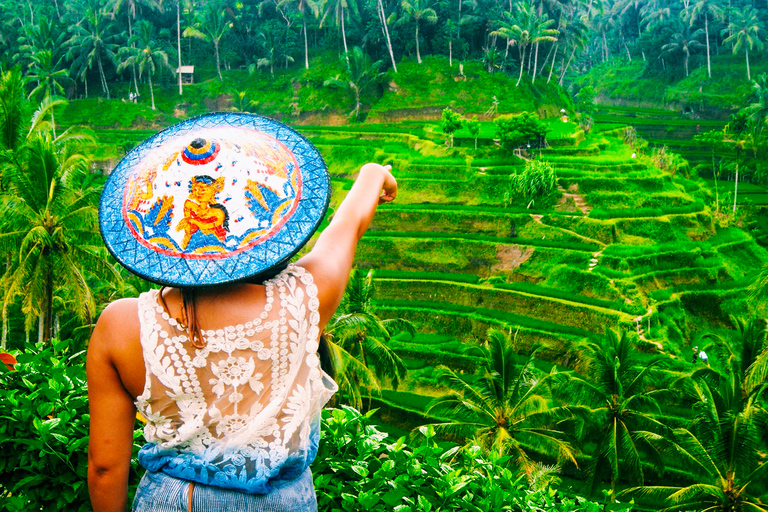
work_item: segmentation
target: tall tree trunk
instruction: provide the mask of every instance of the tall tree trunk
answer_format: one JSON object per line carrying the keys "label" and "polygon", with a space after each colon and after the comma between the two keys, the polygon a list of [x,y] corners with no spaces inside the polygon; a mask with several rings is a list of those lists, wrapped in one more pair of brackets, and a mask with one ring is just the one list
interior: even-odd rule
{"label": "tall tree trunk", "polygon": [[182,80],[181,68],[182,64],[180,39],[181,35],[180,28],[180,1],[182,0],[177,0],[177,37],[178,59],[178,68],[177,72],[178,78],[179,93],[180,97],[183,93]]}
{"label": "tall tree trunk", "polygon": [[449,38],[449,66],[452,67],[452,36],[450,40]]}
{"label": "tall tree trunk", "polygon": [[748,45],[745,45],[745,49],[746,61],[747,72],[748,80],[751,81],[751,77],[749,61],[748,49]]}
{"label": "tall tree trunk", "polygon": [[302,9],[302,16],[304,36],[305,56],[305,69],[309,70],[308,53],[308,43],[307,28],[305,14]]}
{"label": "tall tree trunk", "polygon": [[391,41],[386,20],[386,16],[382,0],[378,0],[379,11],[380,19],[382,23],[386,37],[387,45],[394,71],[397,73],[397,69],[394,57],[393,52]]}
{"label": "tall tree trunk", "polygon": [[737,202],[738,185],[739,175],[739,158],[738,154],[739,150],[737,147],[737,159],[734,189],[733,215],[736,216]]}
{"label": "tall tree trunk", "polygon": [[47,342],[51,340],[51,333],[53,313],[53,277],[50,269],[49,269],[45,284],[46,288],[45,292],[46,294],[46,302],[44,311],[43,328],[43,333],[44,341]]}
{"label": "tall tree trunk", "polygon": [[553,71],[556,61],[558,47],[558,43],[556,42],[554,50],[554,53],[547,81],[548,84],[550,82]]}
{"label": "tall tree trunk", "polygon": [[0,339],[0,350],[5,351],[7,346],[8,328],[8,318],[7,307],[3,303],[2,312],[2,336]]}
{"label": "tall tree trunk", "polygon": [[83,78],[85,93],[85,97],[87,100],[88,96],[88,86],[86,73],[83,74]]}
{"label": "tall tree trunk", "polygon": [[520,48],[520,56],[521,60],[520,65],[520,71],[517,83],[516,82],[516,87],[518,87],[521,80],[524,67],[525,55],[525,48],[523,47],[524,48]]}
{"label": "tall tree trunk", "polygon": [[100,76],[102,84],[103,92],[105,92],[107,99],[110,99],[110,95],[108,86],[103,69],[102,63],[99,55],[97,53],[97,62]]}
{"label": "tall tree trunk", "polygon": [[[139,95],[135,65],[132,60],[131,65],[131,69],[132,79],[134,86],[135,91],[137,96]],[[132,37],[132,26],[130,12],[128,16],[129,35],[129,39],[133,38]],[[135,44],[131,41],[131,47],[135,49]]]}
{"label": "tall tree trunk", "polygon": [[461,17],[462,19],[462,1],[464,0],[459,0],[458,8],[458,12],[457,33],[457,40],[460,41]]}
{"label": "tall tree trunk", "polygon": [[563,86],[564,77],[568,69],[577,47],[575,45],[570,56],[565,66],[561,72],[561,75],[559,81],[559,85]]}
{"label": "tall tree trunk", "polygon": [[216,61],[217,71],[220,81],[223,82],[223,78],[221,72],[220,64],[219,49],[219,42],[218,40],[214,40],[215,57]]}
{"label": "tall tree trunk", "polygon": [[707,60],[708,74],[708,78],[711,78],[711,71],[710,52],[710,48],[708,30],[708,16],[705,12],[705,34],[706,40]]}
{"label": "tall tree trunk", "polygon": [[711,154],[712,158],[713,171],[713,175],[715,183],[716,201],[716,214],[719,214],[719,203],[718,180],[718,173],[715,167],[714,149]]}
{"label": "tall tree trunk", "polygon": [[537,72],[538,52],[539,48],[539,44],[537,41],[535,55],[534,59],[533,68],[532,83],[536,82],[535,81],[536,76]]}
{"label": "tall tree trunk", "polygon": [[416,41],[416,45],[417,61],[420,65],[422,62],[420,55],[419,38],[419,24],[417,20],[416,25],[415,35]]}
{"label": "tall tree trunk", "polygon": [[153,89],[152,76],[152,72],[148,73],[148,81],[150,90],[151,100],[151,108],[152,110],[156,110],[154,96]]}
{"label": "tall tree trunk", "polygon": [[345,56],[348,67],[350,66],[348,49],[346,37],[344,19],[344,9],[342,4],[341,9],[341,22],[342,36]]}

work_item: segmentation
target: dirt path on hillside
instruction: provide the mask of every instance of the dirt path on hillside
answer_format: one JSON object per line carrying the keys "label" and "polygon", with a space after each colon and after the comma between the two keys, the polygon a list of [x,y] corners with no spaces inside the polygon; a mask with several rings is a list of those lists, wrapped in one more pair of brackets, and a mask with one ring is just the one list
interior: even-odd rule
{"label": "dirt path on hillside", "polygon": [[557,226],[550,225],[542,222],[543,215],[537,214],[530,214],[531,218],[538,223],[544,226],[551,228],[557,229],[565,233],[567,233],[580,239],[588,243],[593,243],[605,249],[606,244],[598,240],[587,237],[576,232],[568,229]]}
{"label": "dirt path on hillside", "polygon": [[497,263],[491,267],[491,273],[498,271],[510,271],[517,268],[531,257],[534,251],[534,247],[525,247],[518,245],[500,245],[497,249]]}
{"label": "dirt path on hillside", "polygon": [[588,205],[583,197],[579,192],[578,184],[574,184],[570,185],[567,192],[562,186],[558,185],[558,190],[563,194],[555,208],[556,210],[569,211],[570,207],[570,203],[586,217],[593,208],[589,205]]}

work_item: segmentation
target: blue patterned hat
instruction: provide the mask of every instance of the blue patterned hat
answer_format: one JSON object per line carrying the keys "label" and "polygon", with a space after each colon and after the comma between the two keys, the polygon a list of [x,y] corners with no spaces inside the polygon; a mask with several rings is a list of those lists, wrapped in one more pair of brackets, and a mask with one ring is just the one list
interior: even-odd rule
{"label": "blue patterned hat", "polygon": [[239,113],[214,113],[191,119],[161,131],[132,150],[116,166],[105,185],[100,202],[100,229],[107,247],[120,263],[137,275],[163,285],[186,287],[208,286],[269,276],[284,266],[310,238],[324,217],[330,198],[330,182],[326,165],[316,148],[299,134],[281,123],[255,115]]}

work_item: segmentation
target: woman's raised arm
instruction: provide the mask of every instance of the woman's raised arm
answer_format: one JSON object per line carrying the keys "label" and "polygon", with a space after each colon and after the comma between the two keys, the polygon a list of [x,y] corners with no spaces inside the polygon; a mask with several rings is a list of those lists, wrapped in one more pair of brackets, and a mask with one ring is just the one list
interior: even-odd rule
{"label": "woman's raised arm", "polygon": [[329,226],[322,232],[310,253],[301,258],[297,263],[312,274],[317,285],[320,304],[320,328],[328,322],[341,301],[351,268],[357,243],[365,232],[373,217],[377,205],[394,200],[397,193],[397,183],[390,171],[391,166],[368,163],[362,167],[354,184],[335,213]]}

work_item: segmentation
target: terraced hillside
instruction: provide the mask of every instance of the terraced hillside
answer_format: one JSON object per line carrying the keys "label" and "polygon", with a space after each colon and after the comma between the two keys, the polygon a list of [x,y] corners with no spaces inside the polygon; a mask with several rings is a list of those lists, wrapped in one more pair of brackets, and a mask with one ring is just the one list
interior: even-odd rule
{"label": "terraced hillside", "polygon": [[400,187],[397,203],[381,207],[358,248],[357,267],[376,270],[377,304],[381,316],[408,318],[421,332],[415,339],[397,338],[394,345],[411,370],[404,388],[384,392],[385,417],[404,425],[419,422],[431,397],[440,393],[433,366],[443,364],[471,371],[480,353],[470,347],[481,345],[489,326],[513,330],[526,351],[538,347],[540,357],[550,364],[578,367],[577,348],[583,340],[601,334],[605,328],[633,330],[640,350],[668,355],[670,369],[686,370],[690,348],[704,330],[730,328],[729,315],[747,313],[746,288],[768,257],[768,252],[744,231],[713,215],[713,194],[704,180],[694,181],[660,171],[646,157],[632,158],[633,151],[608,130],[586,137],[574,127],[567,142],[528,156],[552,162],[558,174],[558,196],[539,208],[509,199],[509,176],[523,169],[524,159],[487,150],[477,157],[470,149],[446,150],[434,125],[367,125],[365,129],[305,129],[328,160],[340,200],[351,181],[351,172],[368,160],[391,163]]}

